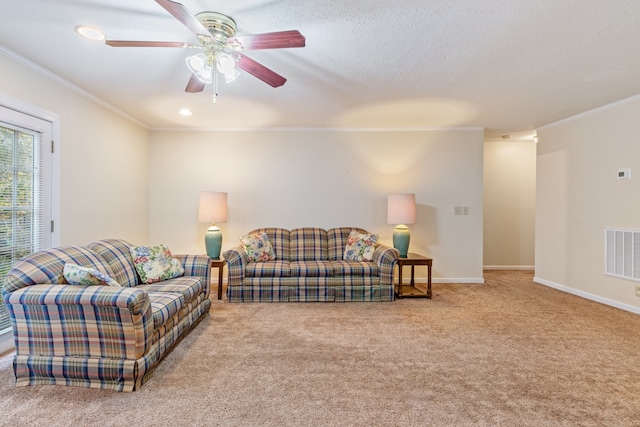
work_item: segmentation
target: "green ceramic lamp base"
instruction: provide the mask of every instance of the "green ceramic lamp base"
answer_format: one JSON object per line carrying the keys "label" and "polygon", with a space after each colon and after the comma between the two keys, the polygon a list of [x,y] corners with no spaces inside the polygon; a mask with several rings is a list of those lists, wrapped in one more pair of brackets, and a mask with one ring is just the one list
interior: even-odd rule
{"label": "green ceramic lamp base", "polygon": [[407,257],[410,239],[410,234],[409,229],[405,224],[401,224],[395,227],[393,235],[393,245],[395,249],[399,250],[400,254],[400,257],[406,258]]}
{"label": "green ceramic lamp base", "polygon": [[213,225],[206,231],[205,237],[205,245],[207,254],[210,258],[215,259],[219,259],[221,250],[222,240],[222,234],[217,226]]}

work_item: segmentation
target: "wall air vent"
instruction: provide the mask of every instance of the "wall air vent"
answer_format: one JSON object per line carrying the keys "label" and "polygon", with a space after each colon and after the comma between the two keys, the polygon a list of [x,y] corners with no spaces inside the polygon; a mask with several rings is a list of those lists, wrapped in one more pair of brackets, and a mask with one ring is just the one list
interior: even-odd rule
{"label": "wall air vent", "polygon": [[640,231],[634,230],[615,229],[607,228],[605,232],[605,274],[611,276],[640,282]]}

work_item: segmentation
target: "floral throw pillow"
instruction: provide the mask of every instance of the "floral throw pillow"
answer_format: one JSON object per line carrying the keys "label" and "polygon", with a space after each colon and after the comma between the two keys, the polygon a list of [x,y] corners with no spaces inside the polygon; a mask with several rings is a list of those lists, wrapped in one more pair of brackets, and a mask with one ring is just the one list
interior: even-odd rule
{"label": "floral throw pillow", "polygon": [[147,284],[154,283],[184,275],[184,269],[179,260],[173,257],[169,249],[164,244],[153,246],[135,246],[130,248],[136,270],[142,282]]}
{"label": "floral throw pillow", "polygon": [[93,285],[102,285],[120,287],[121,285],[113,279],[107,275],[102,273],[99,271],[91,268],[85,267],[70,263],[65,263],[63,270],[63,275],[68,284],[88,286]]}
{"label": "floral throw pillow", "polygon": [[363,234],[356,231],[351,231],[345,249],[343,256],[343,260],[360,261],[370,261],[373,259],[373,255],[379,239],[379,234]]}
{"label": "floral throw pillow", "polygon": [[263,232],[261,233],[256,233],[244,236],[240,239],[248,255],[248,262],[261,262],[275,260],[276,256],[271,243],[267,234]]}

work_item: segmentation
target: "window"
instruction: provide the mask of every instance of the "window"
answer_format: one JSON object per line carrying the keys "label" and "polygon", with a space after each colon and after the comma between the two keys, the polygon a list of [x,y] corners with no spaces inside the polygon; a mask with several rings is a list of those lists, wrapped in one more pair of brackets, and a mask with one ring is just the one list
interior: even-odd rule
{"label": "window", "polygon": [[[42,119],[4,107],[0,107],[0,280],[4,283],[5,275],[17,260],[39,249],[51,246],[52,242],[52,159],[52,123]],[[0,353],[8,347],[2,344],[11,334],[10,321],[5,304],[0,301]]]}

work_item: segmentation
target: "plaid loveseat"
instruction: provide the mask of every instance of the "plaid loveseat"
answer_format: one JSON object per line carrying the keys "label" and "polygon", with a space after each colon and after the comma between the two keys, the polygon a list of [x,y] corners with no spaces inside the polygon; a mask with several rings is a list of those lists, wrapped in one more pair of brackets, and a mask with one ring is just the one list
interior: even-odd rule
{"label": "plaid loveseat", "polygon": [[[16,351],[13,363],[17,386],[53,384],[109,389],[126,392],[137,390],[150,376],[161,359],[210,309],[210,260],[207,256],[176,255],[185,269],[184,276],[151,284],[141,284],[130,253],[131,244],[123,240],[107,239],[84,246],[67,246],[39,251],[20,260],[7,274],[3,290],[3,297],[11,318]],[[98,270],[116,280],[122,287],[68,285],[63,275],[64,263],[71,263]]]}
{"label": "plaid loveseat", "polygon": [[228,280],[227,295],[229,302],[324,301],[344,302],[349,301],[392,301],[394,297],[394,270],[399,254],[397,250],[383,245],[377,245],[371,261],[344,261],[343,256],[349,235],[352,231],[367,234],[363,229],[351,227],[343,227],[326,230],[319,228],[306,227],[289,230],[278,228],[260,228],[249,233],[266,233],[275,253],[275,260],[260,262],[248,262],[247,253],[242,243],[224,252],[224,256],[228,265]]}

